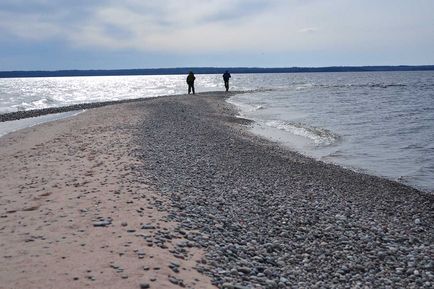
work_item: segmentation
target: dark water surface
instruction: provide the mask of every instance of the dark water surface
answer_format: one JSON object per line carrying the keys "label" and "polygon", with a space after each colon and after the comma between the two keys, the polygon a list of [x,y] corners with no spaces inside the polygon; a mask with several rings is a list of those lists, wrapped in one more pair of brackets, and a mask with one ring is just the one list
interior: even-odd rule
{"label": "dark water surface", "polygon": [[[325,161],[332,162],[361,171],[386,177],[429,191],[434,191],[434,72],[367,72],[365,73],[334,73],[284,74],[257,76],[252,74],[252,82],[261,82],[260,77],[271,78],[272,86],[263,85],[264,91],[251,94],[236,95],[230,101],[240,107],[242,116],[255,120],[257,124],[252,131],[281,142],[304,153]],[[267,88],[274,89],[267,92]]]}
{"label": "dark water surface", "polygon": [[[230,82],[232,90],[246,90],[255,92],[236,95],[228,101],[239,107],[241,116],[255,120],[254,132],[282,143],[305,154],[324,161],[336,163],[346,167],[396,180],[429,191],[434,191],[434,71],[421,72],[386,72],[330,73],[268,74],[233,74]],[[0,79],[0,113],[76,104],[186,93],[185,75],[161,76],[125,76]],[[196,88],[198,92],[224,90],[222,75],[196,75]],[[18,128],[29,126],[47,120],[35,119],[31,121],[18,121],[14,123],[0,123],[0,135]]]}

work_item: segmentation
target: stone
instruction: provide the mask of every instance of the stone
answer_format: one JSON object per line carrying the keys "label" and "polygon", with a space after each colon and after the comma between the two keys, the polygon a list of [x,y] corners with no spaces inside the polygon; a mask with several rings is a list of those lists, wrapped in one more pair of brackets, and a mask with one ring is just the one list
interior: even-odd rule
{"label": "stone", "polygon": [[240,267],[236,269],[239,271],[237,272],[241,272],[245,274],[250,274],[251,270],[250,268],[246,267]]}
{"label": "stone", "polygon": [[229,283],[223,283],[222,285],[222,289],[233,289],[235,288],[233,284]]}
{"label": "stone", "polygon": [[111,221],[109,220],[105,220],[101,221],[98,221],[93,223],[93,226],[96,227],[105,227],[110,225],[111,223]]}

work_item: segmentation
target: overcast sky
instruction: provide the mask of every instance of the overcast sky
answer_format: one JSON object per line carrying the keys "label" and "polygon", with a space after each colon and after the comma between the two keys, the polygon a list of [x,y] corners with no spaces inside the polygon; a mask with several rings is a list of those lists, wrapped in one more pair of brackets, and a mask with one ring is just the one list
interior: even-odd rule
{"label": "overcast sky", "polygon": [[155,67],[206,66],[252,66],[275,67],[308,66],[365,65],[434,64],[434,0],[428,0],[125,0],[121,1],[109,0],[0,0],[0,70],[149,68]]}

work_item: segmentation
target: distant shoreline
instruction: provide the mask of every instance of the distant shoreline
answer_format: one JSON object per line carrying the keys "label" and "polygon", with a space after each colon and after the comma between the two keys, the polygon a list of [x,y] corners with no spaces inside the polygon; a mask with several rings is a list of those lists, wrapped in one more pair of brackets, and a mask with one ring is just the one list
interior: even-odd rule
{"label": "distant shoreline", "polygon": [[16,78],[39,77],[60,77],[83,76],[116,76],[139,75],[175,75],[186,74],[191,70],[198,74],[218,74],[223,73],[226,69],[233,73],[304,73],[327,72],[373,72],[396,71],[434,71],[434,65],[400,65],[398,66],[340,66],[318,67],[278,67],[272,68],[250,67],[191,67],[169,68],[124,69],[94,70],[70,70],[36,71],[0,71],[0,78]]}

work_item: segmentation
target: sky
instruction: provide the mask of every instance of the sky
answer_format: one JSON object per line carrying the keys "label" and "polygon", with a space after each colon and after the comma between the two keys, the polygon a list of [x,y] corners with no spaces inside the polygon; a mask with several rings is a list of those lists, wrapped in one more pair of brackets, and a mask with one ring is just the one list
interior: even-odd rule
{"label": "sky", "polygon": [[157,0],[0,0],[0,70],[115,69],[212,66],[221,67],[291,67],[295,66],[310,67],[354,65],[417,65],[434,64],[434,0]]}

